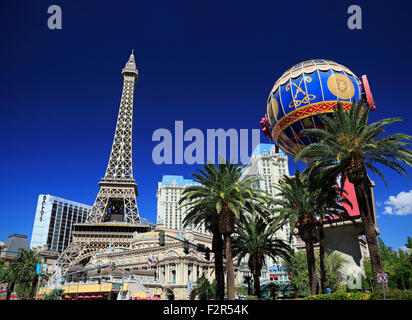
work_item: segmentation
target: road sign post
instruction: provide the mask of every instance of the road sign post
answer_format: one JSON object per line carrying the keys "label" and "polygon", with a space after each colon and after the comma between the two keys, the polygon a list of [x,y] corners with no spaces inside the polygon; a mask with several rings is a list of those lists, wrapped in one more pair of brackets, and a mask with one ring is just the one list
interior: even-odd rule
{"label": "road sign post", "polygon": [[384,300],[386,300],[385,285],[388,281],[387,274],[385,273],[380,273],[378,274],[377,275],[377,281],[380,283],[382,283],[383,292],[384,298]]}
{"label": "road sign post", "polygon": [[36,300],[38,300],[38,294],[40,286],[41,274],[40,276],[41,270],[41,263],[37,263],[36,266],[36,275],[38,275],[37,287],[36,294]]}

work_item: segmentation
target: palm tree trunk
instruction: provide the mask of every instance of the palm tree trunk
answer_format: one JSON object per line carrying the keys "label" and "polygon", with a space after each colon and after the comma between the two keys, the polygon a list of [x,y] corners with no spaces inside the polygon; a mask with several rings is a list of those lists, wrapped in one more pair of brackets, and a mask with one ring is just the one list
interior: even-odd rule
{"label": "palm tree trunk", "polygon": [[232,259],[231,246],[231,234],[227,233],[224,234],[225,242],[226,261],[227,275],[227,292],[228,300],[234,300],[235,298],[234,285],[234,268]]}
{"label": "palm tree trunk", "polygon": [[313,240],[310,240],[305,242],[307,258],[308,267],[309,279],[309,283],[311,295],[316,295],[317,283],[317,276],[315,258],[314,251],[314,247]]}
{"label": "palm tree trunk", "polygon": [[382,261],[380,251],[377,240],[375,225],[372,219],[371,209],[370,208],[367,195],[363,183],[358,183],[354,185],[360,213],[362,220],[369,252],[372,266],[372,271],[374,278],[375,285],[380,285],[377,281],[377,274],[383,272]]}
{"label": "palm tree trunk", "polygon": [[297,298],[299,293],[299,287],[297,285],[293,284],[294,298]]}
{"label": "palm tree trunk", "polygon": [[213,242],[212,247],[214,254],[215,277],[216,281],[216,300],[224,300],[225,290],[224,278],[223,255],[223,249],[224,245],[223,241],[222,236],[219,232],[218,227],[213,234]]}
{"label": "palm tree trunk", "polygon": [[324,238],[325,238],[323,226],[321,224],[319,231],[319,250],[320,270],[321,291],[322,294],[326,294],[326,274],[324,256],[325,253],[324,248]]}
{"label": "palm tree trunk", "polygon": [[15,285],[15,284],[16,283],[12,282],[9,287],[8,287],[6,296],[6,300],[10,300],[11,293],[13,292]]}
{"label": "palm tree trunk", "polygon": [[38,279],[39,275],[36,274],[33,278],[31,286],[30,295],[29,293],[29,298],[34,298],[34,297],[38,283]]}
{"label": "palm tree trunk", "polygon": [[23,300],[24,299],[24,295],[26,287],[26,283],[25,281],[21,283],[20,294],[20,300]]}
{"label": "palm tree trunk", "polygon": [[259,298],[261,297],[260,282],[260,274],[259,270],[254,270],[253,274],[254,280],[254,295],[258,297]]}

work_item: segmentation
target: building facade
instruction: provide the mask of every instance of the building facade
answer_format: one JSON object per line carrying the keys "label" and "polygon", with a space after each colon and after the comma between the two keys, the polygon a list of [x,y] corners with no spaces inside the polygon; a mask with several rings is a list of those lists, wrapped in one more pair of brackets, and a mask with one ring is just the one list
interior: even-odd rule
{"label": "building facade", "polygon": [[[245,172],[245,175],[250,176],[257,176],[260,180],[256,186],[256,187],[269,193],[271,197],[275,197],[278,191],[274,185],[278,184],[282,176],[289,176],[288,159],[287,155],[281,150],[277,153],[274,144],[259,144],[254,150],[250,158],[249,166]],[[290,234],[290,228],[289,224],[285,224],[282,228],[276,231],[275,237],[289,242]],[[275,261],[266,261],[267,265],[270,266],[281,263],[280,258]],[[267,279],[269,273],[265,272],[262,272],[262,280]],[[292,236],[292,246],[295,244],[296,240],[294,236]],[[242,264],[246,266],[246,261]]]}
{"label": "building facade", "polygon": [[[185,217],[185,209],[179,209],[179,202],[183,195],[183,191],[189,186],[199,185],[196,182],[190,179],[186,179],[182,176],[176,175],[164,175],[161,182],[158,183],[158,188],[156,196],[157,198],[157,224],[163,224],[165,228],[180,230],[184,229],[183,226],[183,220]],[[193,230],[202,233],[208,233],[203,225],[200,226],[192,227]]]}
{"label": "building facade", "polygon": [[[280,182],[279,181],[282,176],[289,176],[288,162],[288,158],[283,151],[276,152],[275,144],[259,144],[253,152],[250,161],[249,166],[245,172],[245,176],[257,176],[260,180],[256,187],[269,193],[274,198],[279,191],[274,186]],[[290,234],[290,229],[289,225],[286,225],[276,232],[276,237],[285,240],[289,240]]]}
{"label": "building facade", "polygon": [[47,246],[50,251],[63,252],[67,246],[71,243],[72,237],[72,224],[84,222],[91,208],[91,206],[47,194],[39,194],[36,211],[30,245],[31,248]]}
{"label": "building facade", "polygon": [[[369,253],[360,214],[354,187],[348,180],[344,183],[345,196],[353,206],[342,204],[347,209],[350,219],[343,219],[337,218],[324,222],[324,229],[325,239],[324,244],[325,252],[329,253],[337,253],[346,260],[340,273],[341,282],[346,284],[351,289],[356,288],[360,289],[362,284],[362,278],[364,275],[364,261],[369,257]],[[372,210],[372,216],[375,223],[377,235],[380,233],[376,225],[376,215],[373,192],[374,182],[369,180],[369,188],[366,189]],[[297,241],[296,246],[296,250],[305,250],[305,243],[301,240],[299,236],[296,236]],[[319,249],[319,243],[315,242],[315,250]]]}
{"label": "building facade", "polygon": [[[278,182],[281,177],[285,175],[289,176],[288,162],[288,158],[283,151],[276,152],[274,144],[259,144],[254,150],[251,156],[249,166],[245,172],[245,176],[252,175],[261,178],[256,188],[262,189],[274,197],[278,191],[274,186]],[[157,223],[164,224],[165,228],[179,230],[183,229],[182,222],[185,216],[184,209],[179,209],[179,201],[185,188],[197,184],[192,180],[186,179],[182,176],[174,175],[165,175],[158,184],[157,199]],[[244,278],[250,275],[250,271],[247,264],[248,255],[240,263],[239,273],[239,278],[242,283]],[[290,234],[290,228],[288,224],[276,232],[276,237],[288,241]],[[261,278],[262,281],[269,280],[269,274],[266,267],[262,269]],[[265,265],[270,266],[282,263],[279,257],[275,262],[268,258]],[[208,234],[203,225],[194,230],[203,233]],[[293,243],[296,241],[294,236],[292,238]]]}
{"label": "building facade", "polygon": [[[127,245],[121,247],[108,245],[106,249],[101,249],[91,257],[89,261],[84,267],[86,269],[95,268],[87,273],[87,277],[81,276],[79,281],[75,281],[75,277],[68,279],[63,283],[59,282],[59,287],[64,289],[72,299],[77,299],[83,296],[102,296],[106,299],[130,299],[138,296],[165,299],[187,300],[191,298],[191,291],[196,288],[198,279],[203,276],[212,282],[215,276],[213,252],[211,253],[208,261],[204,252],[198,251],[196,247],[190,245],[187,253],[185,253],[183,243],[177,239],[187,239],[190,243],[203,245],[210,249],[212,245],[212,236],[187,229],[182,232],[159,225],[154,230],[141,233],[135,232]],[[240,286],[243,280],[235,262],[235,285]],[[164,246],[159,245],[159,230],[164,230],[166,236]],[[52,289],[51,287],[44,287],[39,290],[40,295],[44,295]],[[116,268],[104,268],[97,274],[96,269],[100,266],[109,266]],[[123,289],[119,286],[124,283]],[[123,291],[123,296],[119,295]]]}
{"label": "building facade", "polygon": [[29,244],[28,242],[27,235],[15,234],[10,234],[8,237],[7,241],[5,243],[1,242],[0,243],[0,258],[3,260],[13,260],[17,258],[18,254],[19,251],[26,250],[26,251],[30,250]]}

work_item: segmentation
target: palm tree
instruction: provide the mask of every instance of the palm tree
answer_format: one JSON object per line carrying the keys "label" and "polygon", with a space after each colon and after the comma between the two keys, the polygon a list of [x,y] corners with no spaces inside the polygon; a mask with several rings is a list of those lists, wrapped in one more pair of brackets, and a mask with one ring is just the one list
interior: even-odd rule
{"label": "palm tree", "polygon": [[326,281],[325,256],[325,248],[324,243],[325,239],[324,228],[325,223],[329,222],[331,226],[333,221],[338,218],[345,219],[351,219],[351,218],[347,210],[343,204],[346,204],[352,208],[351,202],[345,197],[346,192],[337,183],[336,177],[328,175],[327,171],[318,168],[313,170],[311,176],[307,176],[303,175],[304,180],[313,199],[314,211],[316,214],[317,223],[316,224],[319,234],[319,248],[320,270],[320,275],[321,289],[322,293],[326,294]]}
{"label": "palm tree", "polygon": [[218,167],[213,164],[207,164],[203,165],[203,170],[196,168],[201,174],[191,174],[200,185],[191,187],[190,191],[186,192],[185,197],[188,202],[181,207],[190,206],[189,208],[193,209],[198,206],[200,212],[206,208],[212,208],[216,211],[216,215],[212,214],[220,234],[223,235],[225,248],[226,260],[227,277],[228,299],[232,300],[235,298],[234,283],[234,270],[231,249],[231,235],[233,234],[235,226],[235,221],[240,218],[243,209],[253,214],[261,214],[267,199],[261,190],[252,189],[252,184],[257,182],[257,178],[251,176],[243,177],[243,174],[245,166],[238,166],[226,161],[225,163],[221,163]]}
{"label": "palm tree", "polygon": [[64,289],[55,288],[47,294],[45,296],[43,299],[44,300],[62,300],[65,293]]}
{"label": "palm tree", "polygon": [[[224,278],[223,255],[223,251],[224,245],[221,233],[220,235],[216,209],[210,204],[206,206],[204,202],[199,205],[195,204],[189,207],[186,211],[186,215],[183,221],[183,227],[204,225],[207,230],[212,233],[212,250],[214,254],[215,277],[216,281],[216,300],[223,300],[225,293]],[[187,187],[183,192],[183,196],[178,203],[181,204],[187,201],[186,193],[197,190],[192,187]]]}
{"label": "palm tree", "polygon": [[11,293],[13,292],[15,287],[18,283],[20,279],[20,275],[17,268],[16,269],[16,264],[12,262],[9,266],[5,267],[0,270],[0,282],[7,283],[7,289],[6,300],[10,300]]}
{"label": "palm tree", "polygon": [[370,108],[362,100],[357,103],[354,101],[349,111],[344,111],[339,101],[332,116],[317,115],[327,129],[307,129],[302,132],[307,136],[318,139],[319,142],[313,143],[307,146],[295,157],[295,161],[303,160],[307,162],[307,172],[311,173],[313,168],[320,167],[325,169],[332,175],[336,177],[341,174],[342,183],[346,177],[354,186],[371,259],[373,272],[376,281],[376,275],[383,271],[382,262],[377,241],[377,234],[371,208],[367,190],[370,185],[366,168],[378,175],[387,183],[382,173],[374,164],[378,163],[382,164],[401,174],[407,175],[405,170],[400,163],[412,166],[412,151],[404,147],[412,144],[400,140],[412,140],[411,136],[399,133],[378,139],[379,134],[384,132],[383,127],[395,122],[403,120],[402,118],[390,118],[381,120],[372,124],[368,124]]}
{"label": "palm tree", "polygon": [[318,238],[316,226],[316,219],[317,215],[314,202],[315,200],[304,179],[297,169],[293,177],[284,176],[282,182],[274,187],[280,191],[272,202],[275,206],[274,211],[280,213],[279,217],[284,217],[284,221],[288,220],[292,230],[297,229],[300,237],[305,243],[308,267],[310,290],[312,295],[316,294],[317,282],[317,274],[314,250],[314,244],[318,242]]}
{"label": "palm tree", "polygon": [[292,250],[287,242],[275,238],[275,233],[281,226],[276,219],[272,219],[267,224],[262,218],[250,216],[245,216],[244,219],[238,220],[235,230],[235,235],[232,244],[232,248],[233,256],[238,257],[238,264],[248,254],[248,266],[252,273],[254,280],[254,295],[260,298],[261,294],[260,285],[260,280],[261,270],[265,261],[265,257],[269,257],[275,260],[276,257],[280,257],[287,261],[292,252]]}
{"label": "palm tree", "polygon": [[200,276],[197,281],[196,295],[200,296],[199,297],[199,300],[208,300],[209,297],[212,296],[213,292],[212,285],[207,278],[204,277],[204,275]]}
{"label": "palm tree", "polygon": [[39,261],[37,254],[31,250],[24,250],[19,253],[16,262],[16,267],[19,274],[20,296],[23,300],[24,297],[26,286],[31,286],[30,295],[31,299],[34,295],[35,288],[37,284],[38,280],[38,276],[36,273],[36,265]]}
{"label": "palm tree", "polygon": [[252,277],[248,275],[246,276],[244,276],[244,283],[247,284],[247,295],[250,295],[251,291],[250,290],[251,285],[250,287],[250,283],[252,279]]}

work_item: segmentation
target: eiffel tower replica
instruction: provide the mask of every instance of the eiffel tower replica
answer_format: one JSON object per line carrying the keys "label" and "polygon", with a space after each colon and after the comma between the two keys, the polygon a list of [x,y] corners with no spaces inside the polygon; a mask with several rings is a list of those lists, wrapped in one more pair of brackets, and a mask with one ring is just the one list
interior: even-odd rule
{"label": "eiffel tower replica", "polygon": [[80,264],[84,266],[92,256],[102,250],[115,247],[128,248],[134,233],[148,232],[151,227],[140,223],[140,219],[136,201],[138,193],[136,182],[133,177],[132,160],[132,138],[133,106],[134,86],[138,79],[138,71],[136,67],[133,51],[122,71],[122,75],[124,83],[114,138],[106,173],[99,183],[100,189],[92,208],[84,223],[74,224],[72,230],[72,241],[57,260],[55,272],[49,280],[49,286],[55,287],[60,277],[69,272],[71,268]]}

